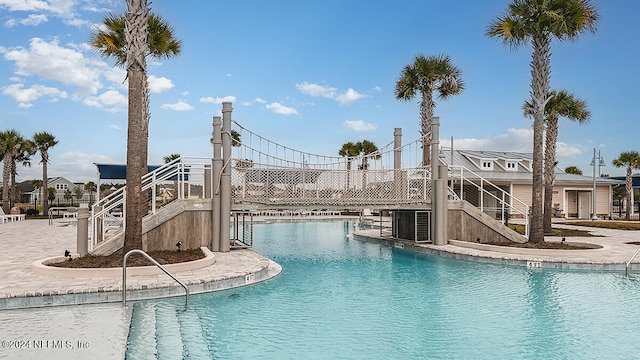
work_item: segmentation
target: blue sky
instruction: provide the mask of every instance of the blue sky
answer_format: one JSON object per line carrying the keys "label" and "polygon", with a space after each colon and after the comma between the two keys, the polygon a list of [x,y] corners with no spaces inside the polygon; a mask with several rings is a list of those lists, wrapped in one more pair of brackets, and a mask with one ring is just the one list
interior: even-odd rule
{"label": "blue sky", "polygon": [[[531,47],[512,50],[484,34],[489,23],[504,12],[510,0],[391,1],[339,0],[308,1],[290,0],[258,1],[156,1],[152,2],[152,10],[171,22],[184,46],[180,56],[164,61],[149,60],[152,118],[150,123],[149,164],[161,164],[163,156],[175,153],[190,156],[210,156],[211,117],[220,114],[221,100],[233,101],[233,118],[247,128],[288,147],[318,154],[335,155],[344,142],[368,139],[382,146],[392,141],[394,127],[402,127],[405,144],[419,137],[418,100],[403,103],[394,98],[394,87],[402,69],[418,54],[432,55],[445,54],[461,69],[466,88],[462,94],[436,104],[435,114],[441,118],[441,139],[454,138],[454,149],[532,152],[531,120],[522,116],[522,102],[529,97]],[[126,94],[125,72],[109,60],[102,59],[86,45],[92,27],[100,24],[105,14],[125,11],[125,0],[0,0],[0,130],[16,129],[27,138],[39,131],[51,132],[60,142],[51,151],[49,176],[63,176],[77,182],[96,181],[95,163],[124,163],[126,158]],[[637,64],[640,47],[637,15],[640,11],[640,0],[592,0],[602,16],[596,34],[585,34],[573,42],[552,42],[551,88],[567,90],[586,101],[593,115],[589,124],[580,125],[561,119],[558,152],[559,168],[574,165],[590,176],[593,149],[597,147],[607,164],[601,172],[619,176],[625,173],[610,164],[622,151],[639,150],[637,103],[640,72]],[[37,158],[31,168],[19,168],[19,181],[42,177]]]}

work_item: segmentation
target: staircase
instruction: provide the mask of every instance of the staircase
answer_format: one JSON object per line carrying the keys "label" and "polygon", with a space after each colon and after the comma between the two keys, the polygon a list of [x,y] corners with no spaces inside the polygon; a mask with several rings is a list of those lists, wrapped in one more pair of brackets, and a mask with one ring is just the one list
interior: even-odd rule
{"label": "staircase", "polygon": [[135,302],[133,307],[127,343],[126,359],[208,359],[213,358],[204,334],[197,311],[190,309],[185,310],[182,306],[164,302]]}

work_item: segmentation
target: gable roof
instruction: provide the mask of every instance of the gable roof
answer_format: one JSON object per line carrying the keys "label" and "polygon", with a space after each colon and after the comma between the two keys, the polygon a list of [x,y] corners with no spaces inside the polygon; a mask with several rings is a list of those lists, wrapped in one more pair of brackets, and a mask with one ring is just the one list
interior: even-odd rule
{"label": "gable roof", "polygon": [[[453,159],[453,166],[461,166],[490,181],[501,182],[532,183],[532,167],[533,157],[531,153],[511,152],[482,151],[468,150],[454,150],[452,153],[451,148],[441,148],[439,155],[441,162],[452,166],[451,159]],[[568,174],[556,169],[556,184],[569,183],[584,184],[593,182],[593,177],[591,176]],[[618,184],[620,180],[605,178],[596,178],[596,182],[600,184]],[[493,166],[488,170],[480,165],[484,161],[492,162]],[[516,163],[517,167],[514,169],[507,169],[505,165],[507,162]]]}

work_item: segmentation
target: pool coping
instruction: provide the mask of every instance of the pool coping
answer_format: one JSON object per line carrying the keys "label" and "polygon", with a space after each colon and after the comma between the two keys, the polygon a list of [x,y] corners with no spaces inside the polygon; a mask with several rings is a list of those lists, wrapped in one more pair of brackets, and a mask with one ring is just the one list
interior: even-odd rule
{"label": "pool coping", "polygon": [[[116,286],[106,286],[92,285],[90,279],[98,282],[106,277],[95,277],[91,279],[87,277],[88,285],[80,288],[43,291],[36,290],[15,294],[9,294],[4,297],[0,297],[0,310],[19,309],[38,307],[122,302],[122,285],[120,280]],[[243,269],[226,273],[220,273],[207,276],[197,275],[192,279],[181,279],[188,287],[191,295],[224,290],[255,284],[272,278],[282,273],[282,266],[269,259],[249,250],[239,250],[248,252],[258,260],[253,265]],[[167,277],[164,281],[157,280],[157,276],[153,275],[154,280],[147,283],[131,281],[127,283],[127,301],[146,300],[164,298],[185,295],[184,289]],[[182,278],[181,273],[176,273],[177,278]],[[146,275],[131,275],[137,277]],[[51,276],[54,281],[57,277]],[[213,264],[210,268],[217,265]]]}
{"label": "pool coping", "polygon": [[[387,245],[396,249],[431,255],[445,258],[500,265],[524,267],[531,269],[549,269],[595,271],[613,271],[624,272],[626,268],[626,261],[603,261],[580,258],[569,258],[570,253],[564,253],[565,250],[542,250],[514,248],[518,251],[500,249],[505,247],[485,244],[477,244],[455,240],[449,240],[447,245],[434,245],[426,243],[418,243],[408,240],[402,240],[389,237],[380,236],[370,231],[365,230],[352,233],[354,240]],[[599,249],[576,250],[582,255],[589,255],[589,252],[603,254],[610,250],[609,246],[593,243],[603,247]],[[640,270],[640,263],[632,263],[631,269]],[[534,251],[523,251],[521,250],[536,250]]]}

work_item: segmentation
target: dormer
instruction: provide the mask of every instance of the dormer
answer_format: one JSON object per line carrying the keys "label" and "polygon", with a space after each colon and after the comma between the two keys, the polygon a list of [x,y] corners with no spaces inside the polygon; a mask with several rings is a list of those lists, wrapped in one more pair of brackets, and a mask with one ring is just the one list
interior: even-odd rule
{"label": "dormer", "polygon": [[505,170],[509,172],[517,172],[518,170],[518,162],[516,161],[507,160],[505,163]]}
{"label": "dormer", "polygon": [[480,170],[485,171],[493,171],[494,169],[494,161],[491,159],[480,159]]}

